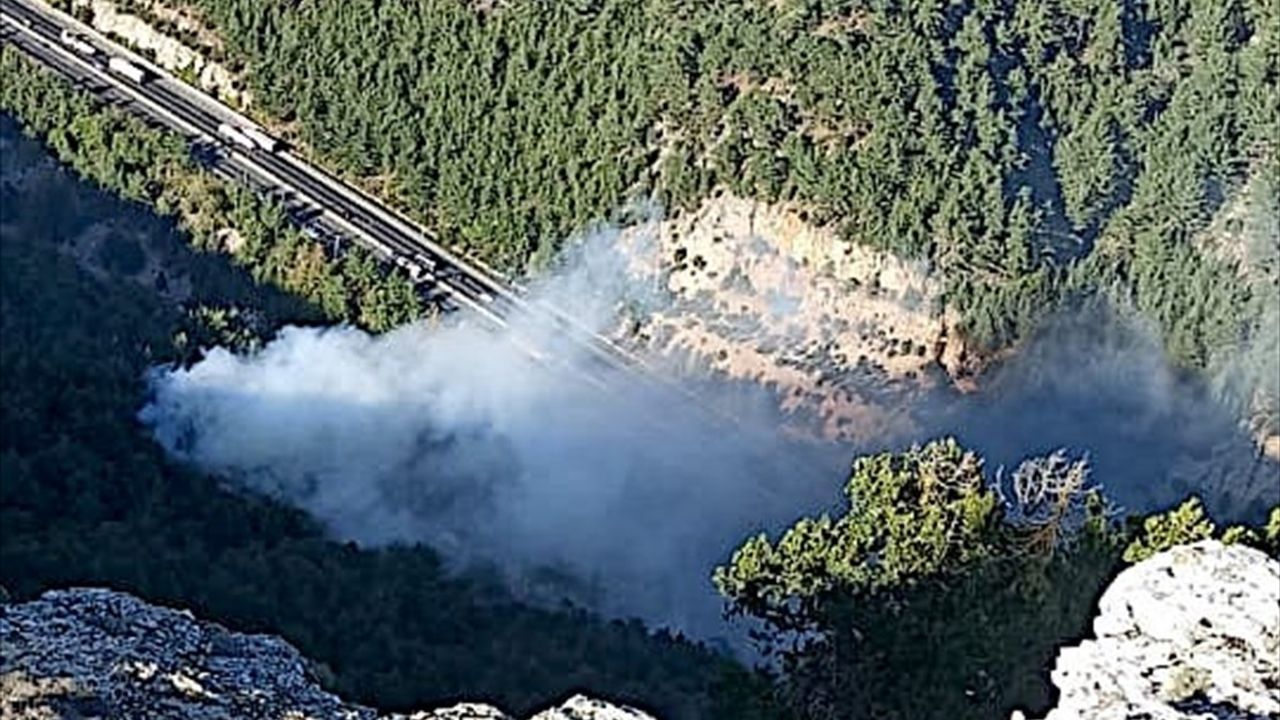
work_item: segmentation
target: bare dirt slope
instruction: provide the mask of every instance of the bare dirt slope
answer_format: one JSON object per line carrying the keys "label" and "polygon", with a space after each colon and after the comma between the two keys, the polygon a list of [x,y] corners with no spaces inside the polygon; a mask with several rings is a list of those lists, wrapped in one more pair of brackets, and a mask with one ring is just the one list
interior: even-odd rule
{"label": "bare dirt slope", "polygon": [[[956,347],[949,348],[948,324],[939,309],[939,283],[921,266],[840,240],[832,230],[806,223],[799,209],[723,195],[706,201],[696,212],[659,223],[656,232],[646,227],[645,251],[634,254],[638,273],[654,278],[671,301],[645,317],[634,318],[623,332],[626,342],[667,359],[687,371],[709,371],[717,376],[770,388],[777,394],[784,412],[815,420],[825,436],[858,440],[906,422],[902,400],[935,386],[944,374],[932,371],[956,358]],[[633,230],[623,236],[641,246]]]}

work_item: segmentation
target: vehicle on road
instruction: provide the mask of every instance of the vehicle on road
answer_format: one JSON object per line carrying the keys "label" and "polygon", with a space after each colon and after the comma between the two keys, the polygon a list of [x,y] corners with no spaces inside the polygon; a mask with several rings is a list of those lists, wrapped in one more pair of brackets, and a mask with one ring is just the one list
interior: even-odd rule
{"label": "vehicle on road", "polygon": [[107,66],[109,71],[126,78],[138,84],[142,84],[149,79],[149,75],[146,70],[123,58],[119,57],[113,57],[108,60]]}
{"label": "vehicle on road", "polygon": [[422,253],[415,253],[414,258],[418,263],[428,270],[434,270],[437,264],[435,260],[428,256]]}
{"label": "vehicle on road", "polygon": [[412,280],[417,281],[421,279],[424,273],[424,268],[409,258],[399,255],[393,257],[393,262],[398,266],[406,270]]}
{"label": "vehicle on road", "polygon": [[97,48],[92,45],[82,36],[68,30],[63,30],[60,34],[59,38],[62,43],[71,49],[80,54],[88,56],[93,56],[97,54]]}
{"label": "vehicle on road", "polygon": [[281,142],[265,132],[255,127],[249,126],[245,126],[240,129],[256,146],[268,152],[275,152],[281,148]]}
{"label": "vehicle on road", "polygon": [[456,313],[461,307],[448,295],[446,294],[436,295],[435,301],[440,309],[446,313]]}
{"label": "vehicle on road", "polygon": [[231,124],[223,122],[219,124],[217,130],[218,134],[227,140],[248,150],[254,150],[259,146],[245,133]]}

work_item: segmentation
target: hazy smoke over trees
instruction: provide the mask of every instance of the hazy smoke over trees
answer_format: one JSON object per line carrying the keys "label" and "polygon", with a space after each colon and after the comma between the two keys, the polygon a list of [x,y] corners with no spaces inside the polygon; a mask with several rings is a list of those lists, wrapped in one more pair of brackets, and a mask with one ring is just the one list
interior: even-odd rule
{"label": "hazy smoke over trees", "polygon": [[[190,369],[158,369],[153,376],[153,400],[141,414],[167,449],[210,470],[304,508],[328,524],[336,535],[366,543],[425,541],[458,561],[494,562],[528,593],[556,598],[567,591],[607,612],[637,615],[704,635],[717,633],[719,605],[708,580],[710,569],[747,535],[813,513],[836,498],[853,454],[872,449],[801,440],[784,431],[765,390],[700,383],[697,390],[717,412],[703,411],[679,391],[608,368],[530,319],[498,333],[471,319],[434,326],[414,325],[375,337],[351,328],[287,328],[258,353],[244,357],[216,348]],[[1073,454],[1090,453],[1098,481],[1123,504],[1131,508],[1173,503],[1195,488],[1196,479],[1178,480],[1187,459],[1243,468],[1205,486],[1210,507],[1245,515],[1259,502],[1275,502],[1276,489],[1257,473],[1255,454],[1230,413],[1168,368],[1151,336],[1096,310],[1052,326],[974,398],[945,393],[916,409],[918,435],[880,440],[888,448],[951,432],[1005,465],[1064,446]],[[635,307],[659,301],[652,282],[628,277],[610,230],[590,237],[534,295],[569,309],[586,325],[604,328],[622,303]],[[546,361],[530,356],[531,346],[546,352]]]}

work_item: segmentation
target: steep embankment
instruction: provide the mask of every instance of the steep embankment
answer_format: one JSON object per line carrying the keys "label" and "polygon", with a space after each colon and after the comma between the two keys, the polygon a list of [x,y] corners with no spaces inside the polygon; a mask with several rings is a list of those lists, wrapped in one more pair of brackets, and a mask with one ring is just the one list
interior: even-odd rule
{"label": "steep embankment", "polygon": [[889,254],[839,240],[834,228],[809,224],[799,208],[723,194],[678,217],[625,231],[623,239],[632,249],[632,267],[641,275],[658,278],[660,301],[637,314],[622,332],[622,339],[677,366],[678,371],[696,375],[707,370],[720,378],[773,390],[782,410],[831,439],[865,442],[906,431],[911,402],[938,385],[943,375],[932,370],[942,365],[957,376],[966,373],[964,343],[941,308],[942,286],[923,264],[904,261]]}

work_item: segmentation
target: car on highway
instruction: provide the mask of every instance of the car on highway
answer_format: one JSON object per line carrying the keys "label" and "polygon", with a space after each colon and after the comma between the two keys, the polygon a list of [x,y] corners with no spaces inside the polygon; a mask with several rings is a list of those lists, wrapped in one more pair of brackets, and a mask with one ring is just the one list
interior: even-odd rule
{"label": "car on highway", "polygon": [[415,253],[414,258],[419,264],[429,270],[434,270],[437,265],[436,261],[430,257],[422,253]]}
{"label": "car on highway", "polygon": [[258,128],[246,125],[240,129],[257,147],[268,152],[275,152],[282,148],[280,141]]}
{"label": "car on highway", "polygon": [[224,122],[219,124],[217,130],[218,134],[228,141],[249,150],[257,149],[257,145],[250,136],[238,128],[228,123]]}
{"label": "car on highway", "polygon": [[406,270],[412,280],[417,281],[423,277],[425,269],[413,260],[401,255],[397,255],[393,258],[393,262],[399,267]]}

